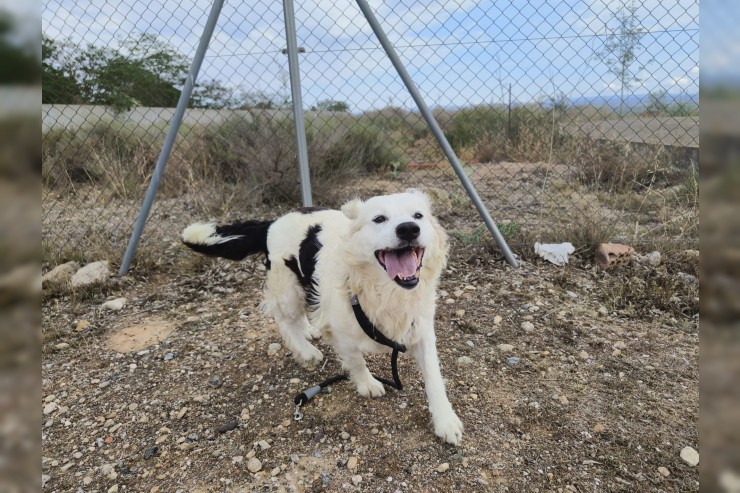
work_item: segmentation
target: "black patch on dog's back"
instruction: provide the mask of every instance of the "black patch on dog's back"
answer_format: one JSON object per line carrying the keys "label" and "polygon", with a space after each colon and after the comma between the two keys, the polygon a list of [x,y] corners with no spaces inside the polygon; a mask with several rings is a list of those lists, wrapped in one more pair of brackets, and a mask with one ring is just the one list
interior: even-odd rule
{"label": "black patch on dog's back", "polygon": [[295,210],[298,212],[302,214],[310,214],[316,212],[322,211],[329,210],[328,208],[320,207],[302,207]]}
{"label": "black patch on dog's back", "polygon": [[318,239],[318,235],[322,229],[321,225],[312,225],[308,230],[305,239],[300,243],[298,258],[292,256],[288,259],[284,259],[285,264],[296,276],[305,293],[305,299],[306,305],[310,308],[315,308],[318,304],[318,295],[316,282],[314,278],[314,274],[316,265],[316,257],[322,247],[322,245]]}

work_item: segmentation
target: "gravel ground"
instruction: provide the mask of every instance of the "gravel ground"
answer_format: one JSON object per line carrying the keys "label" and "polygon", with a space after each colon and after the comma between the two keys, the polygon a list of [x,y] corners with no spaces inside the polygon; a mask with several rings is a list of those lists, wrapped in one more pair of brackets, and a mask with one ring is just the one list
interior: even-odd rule
{"label": "gravel ground", "polygon": [[[321,345],[328,363],[309,372],[296,364],[282,346],[273,322],[258,311],[264,274],[259,259],[240,263],[183,261],[174,271],[127,278],[93,291],[47,294],[43,302],[42,433],[44,491],[158,492],[195,491],[366,491],[391,492],[508,491],[513,492],[698,491],[698,468],[680,457],[683,447],[698,448],[698,291],[693,264],[679,272],[675,267],[635,265],[610,273],[597,272],[584,264],[558,267],[533,260],[514,270],[493,257],[484,246],[464,247],[455,240],[448,270],[442,277],[437,323],[439,353],[450,399],[466,427],[462,447],[447,446],[433,435],[420,375],[408,357],[400,356],[400,371],[405,390],[374,399],[360,398],[348,383],[338,383],[307,406],[302,421],[293,421],[295,393],[340,371],[331,349]],[[379,374],[391,373],[387,357],[371,357],[369,366]],[[102,307],[103,302],[122,297],[128,301],[119,311]]]}

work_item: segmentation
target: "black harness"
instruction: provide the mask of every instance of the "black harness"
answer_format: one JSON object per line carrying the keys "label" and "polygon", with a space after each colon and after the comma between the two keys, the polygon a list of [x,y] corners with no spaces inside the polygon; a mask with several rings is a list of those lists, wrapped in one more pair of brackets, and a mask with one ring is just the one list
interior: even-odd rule
{"label": "black harness", "polygon": [[[374,375],[372,376],[385,385],[398,390],[402,390],[402,384],[399,377],[397,364],[399,352],[403,353],[407,350],[406,346],[398,343],[386,337],[369,319],[360,306],[357,296],[353,295],[350,299],[351,304],[356,320],[366,335],[376,342],[392,349],[391,363],[392,375],[393,381]],[[301,420],[303,415],[300,411],[300,407],[306,404],[327,387],[337,382],[350,379],[348,374],[339,374],[301,392],[295,396],[294,401],[295,405],[294,420]]]}

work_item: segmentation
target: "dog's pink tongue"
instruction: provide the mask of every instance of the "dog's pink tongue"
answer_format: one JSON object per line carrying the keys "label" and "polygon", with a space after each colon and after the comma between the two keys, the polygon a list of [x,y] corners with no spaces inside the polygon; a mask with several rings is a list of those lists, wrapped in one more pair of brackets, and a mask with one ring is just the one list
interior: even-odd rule
{"label": "dog's pink tongue", "polygon": [[401,253],[393,252],[386,252],[384,260],[387,272],[392,279],[399,275],[405,278],[411,277],[415,275],[417,267],[413,252],[410,249]]}

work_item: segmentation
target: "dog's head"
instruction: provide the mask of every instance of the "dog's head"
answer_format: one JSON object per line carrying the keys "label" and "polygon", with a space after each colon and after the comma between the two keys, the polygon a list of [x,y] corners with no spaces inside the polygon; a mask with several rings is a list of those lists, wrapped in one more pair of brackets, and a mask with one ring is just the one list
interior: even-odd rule
{"label": "dog's head", "polygon": [[414,289],[424,275],[424,264],[429,263],[432,276],[438,276],[446,256],[446,235],[432,214],[429,198],[422,192],[413,189],[403,193],[374,197],[364,202],[358,199],[353,200],[341,207],[344,214],[352,221],[349,234],[347,247],[356,261],[374,265],[379,273],[385,272],[388,278],[405,289]]}

